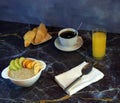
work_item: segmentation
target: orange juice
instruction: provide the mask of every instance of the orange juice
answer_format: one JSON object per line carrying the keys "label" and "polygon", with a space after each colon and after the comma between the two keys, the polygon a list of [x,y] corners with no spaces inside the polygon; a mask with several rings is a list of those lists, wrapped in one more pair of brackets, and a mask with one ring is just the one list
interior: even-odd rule
{"label": "orange juice", "polygon": [[93,31],[92,38],[92,51],[93,57],[94,57],[98,59],[102,59],[105,55],[106,51],[106,32],[99,31],[95,31],[94,33]]}

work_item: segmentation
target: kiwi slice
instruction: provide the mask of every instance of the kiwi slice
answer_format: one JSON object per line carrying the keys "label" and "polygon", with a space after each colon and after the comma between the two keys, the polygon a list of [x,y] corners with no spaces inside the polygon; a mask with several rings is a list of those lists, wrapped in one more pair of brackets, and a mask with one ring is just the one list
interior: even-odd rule
{"label": "kiwi slice", "polygon": [[15,59],[11,60],[9,67],[9,69],[14,70],[18,70],[18,69],[15,64],[15,60],[13,60]]}
{"label": "kiwi slice", "polygon": [[20,57],[19,60],[19,64],[22,69],[23,65],[22,62],[23,62],[25,58],[24,57]]}
{"label": "kiwi slice", "polygon": [[21,65],[19,63],[19,58],[16,58],[15,61],[15,65],[19,70],[21,67]]}

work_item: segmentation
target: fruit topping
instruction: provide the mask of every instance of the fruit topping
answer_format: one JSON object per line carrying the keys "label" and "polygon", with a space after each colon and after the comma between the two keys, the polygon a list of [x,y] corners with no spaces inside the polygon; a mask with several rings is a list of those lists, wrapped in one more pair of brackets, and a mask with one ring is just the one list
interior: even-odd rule
{"label": "fruit topping", "polygon": [[34,59],[22,57],[14,59],[13,58],[10,62],[9,67],[10,70],[16,71],[20,69],[26,69],[30,70],[33,69],[33,74],[35,75],[43,68],[43,64],[39,61]]}

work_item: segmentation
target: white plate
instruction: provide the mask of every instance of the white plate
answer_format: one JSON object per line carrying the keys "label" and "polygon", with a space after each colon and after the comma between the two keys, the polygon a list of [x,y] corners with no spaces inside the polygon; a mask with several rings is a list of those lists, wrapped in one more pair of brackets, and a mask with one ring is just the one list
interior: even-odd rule
{"label": "white plate", "polygon": [[56,38],[56,40],[54,42],[55,47],[60,50],[63,51],[68,51],[66,52],[73,51],[74,51],[80,48],[83,44],[83,40],[81,36],[78,36],[78,38],[77,42],[74,46],[70,47],[62,46],[60,43],[58,38]]}

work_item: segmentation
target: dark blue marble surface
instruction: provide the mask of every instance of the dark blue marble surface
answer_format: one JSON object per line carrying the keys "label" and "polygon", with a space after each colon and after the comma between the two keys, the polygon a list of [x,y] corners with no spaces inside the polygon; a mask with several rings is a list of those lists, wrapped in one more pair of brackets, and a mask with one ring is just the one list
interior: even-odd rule
{"label": "dark blue marble surface", "polygon": [[22,1],[14,0],[0,0],[0,20],[12,21],[19,22],[35,24],[40,24],[38,23],[43,22],[47,25],[57,27],[72,27],[77,28],[80,23],[83,22],[81,29],[86,30],[91,30],[97,27],[102,27],[107,29],[107,31],[116,33],[116,32],[120,33],[120,9],[120,1],[118,0],[73,0],[34,0],[26,0]]}
{"label": "dark blue marble surface", "polygon": [[[57,32],[61,29],[59,28],[48,27],[48,30],[50,34],[51,34],[53,38],[49,41],[40,45],[35,45],[37,46],[30,45],[29,47],[25,48],[23,42],[23,36],[26,31],[31,29],[36,25],[20,24],[14,23],[0,22],[0,73],[9,63],[11,59],[22,56],[40,59],[46,62],[47,66],[45,70],[42,74],[38,81],[32,86],[28,88],[24,88],[14,85],[11,81],[3,79],[0,75],[0,103],[52,103],[56,102],[57,103],[120,103],[120,49],[120,35],[116,34],[108,33],[107,38],[107,51],[106,55],[104,59],[100,61],[95,60],[91,55],[91,32],[89,31],[79,31],[79,35],[81,35],[84,41],[84,43],[82,47],[75,51],[71,52],[64,52],[57,49],[54,45],[54,41],[57,37]],[[84,61],[91,61],[95,62],[95,67],[101,70],[105,75],[105,77],[101,80],[83,89],[74,95],[70,97],[58,86],[54,79],[54,76],[66,71],[79,64]]]}

